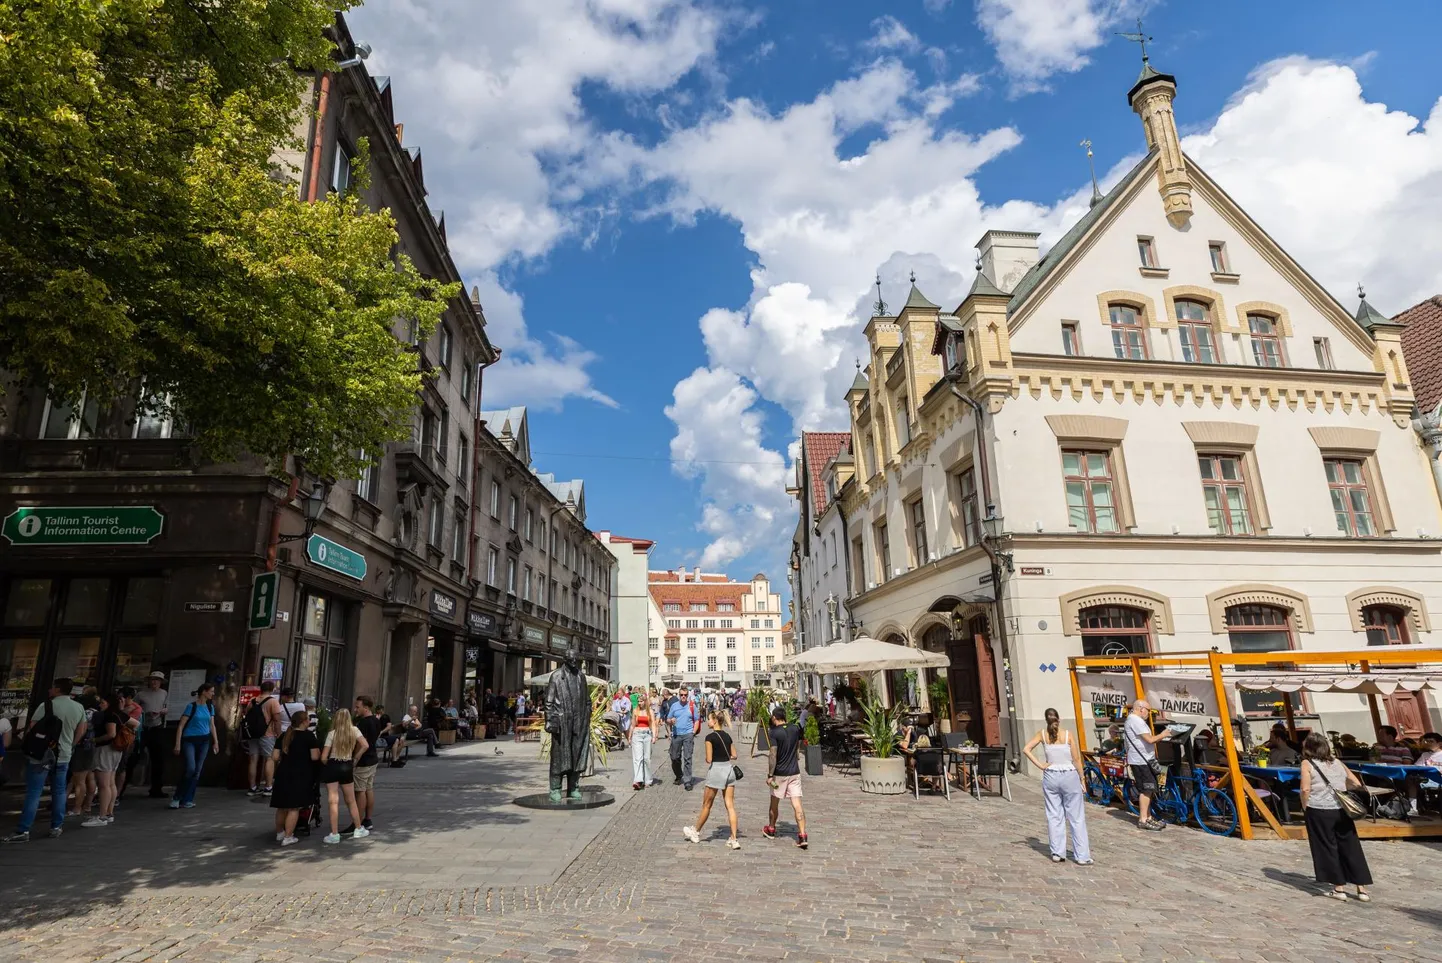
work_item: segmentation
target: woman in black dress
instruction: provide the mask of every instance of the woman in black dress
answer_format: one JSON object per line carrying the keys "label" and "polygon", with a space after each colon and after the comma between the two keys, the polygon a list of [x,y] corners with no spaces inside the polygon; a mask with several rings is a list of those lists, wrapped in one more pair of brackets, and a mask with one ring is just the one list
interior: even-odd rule
{"label": "woman in black dress", "polygon": [[277,743],[273,753],[275,763],[273,787],[269,805],[276,810],[275,828],[277,841],[284,847],[298,842],[295,832],[300,810],[313,804],[316,799],[316,766],[320,757],[320,745],[310,727],[310,716],[306,710],[293,713],[290,726]]}

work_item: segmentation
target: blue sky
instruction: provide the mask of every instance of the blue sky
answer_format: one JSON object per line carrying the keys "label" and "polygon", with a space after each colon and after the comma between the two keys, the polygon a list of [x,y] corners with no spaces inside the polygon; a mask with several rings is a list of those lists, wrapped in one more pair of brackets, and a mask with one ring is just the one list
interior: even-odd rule
{"label": "blue sky", "polygon": [[888,301],[903,299],[909,270],[931,298],[949,307],[972,281],[973,243],[987,227],[1040,231],[1045,245],[1081,214],[1089,188],[1081,138],[1090,137],[1104,182],[1134,163],[1144,140],[1124,95],[1139,70],[1139,50],[1114,34],[1144,15],[1154,65],[1179,77],[1177,112],[1189,152],[1347,305],[1359,279],[1380,309],[1394,314],[1442,286],[1442,77],[1434,66],[1442,3],[1182,3],[1133,0],[791,0],[772,4],[700,0],[374,0],[350,15],[353,34],[375,46],[369,70],[391,76],[407,145],[423,149],[431,206],[445,210],[451,246],[468,284],[480,284],[492,336],[506,356],[484,381],[485,407],[528,404],[537,468],[586,480],[591,526],[657,541],[652,567],[699,564],[744,578],[761,569],[780,581],[796,514],[782,488],[791,475],[789,448],[800,430],[845,428],[841,394],[851,379],[874,274],[881,272]]}

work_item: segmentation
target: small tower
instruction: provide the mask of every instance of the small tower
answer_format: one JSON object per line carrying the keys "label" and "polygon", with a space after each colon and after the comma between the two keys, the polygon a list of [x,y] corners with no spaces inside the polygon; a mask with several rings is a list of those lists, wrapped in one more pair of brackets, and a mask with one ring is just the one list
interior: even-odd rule
{"label": "small tower", "polygon": [[1192,186],[1180,145],[1173,113],[1173,103],[1176,93],[1176,77],[1156,71],[1150,64],[1145,45],[1151,38],[1140,32],[1142,22],[1138,21],[1138,33],[1122,35],[1142,45],[1142,70],[1138,80],[1128,92],[1128,103],[1142,120],[1148,148],[1156,150],[1159,156],[1158,185],[1167,218],[1175,228],[1187,225],[1192,213],[1191,191]]}

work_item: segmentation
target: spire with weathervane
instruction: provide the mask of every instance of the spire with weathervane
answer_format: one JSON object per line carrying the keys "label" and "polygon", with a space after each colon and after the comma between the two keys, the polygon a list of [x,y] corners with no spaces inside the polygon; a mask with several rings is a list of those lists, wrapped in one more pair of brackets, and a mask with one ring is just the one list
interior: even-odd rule
{"label": "spire with weathervane", "polygon": [[1143,121],[1148,148],[1158,153],[1158,185],[1167,218],[1175,228],[1187,224],[1192,214],[1191,190],[1192,186],[1181,149],[1173,112],[1173,102],[1176,92],[1176,77],[1156,71],[1150,63],[1145,44],[1154,38],[1144,33],[1140,18],[1137,33],[1120,33],[1125,39],[1139,44],[1142,56],[1142,71],[1137,81],[1128,92],[1128,103]]}
{"label": "spire with weathervane", "polygon": [[1100,191],[1095,172],[1095,167],[1091,140],[1088,138],[1081,141],[1080,146],[1084,147],[1088,158],[1092,190],[1092,195],[1088,207],[1093,208],[1104,199]]}

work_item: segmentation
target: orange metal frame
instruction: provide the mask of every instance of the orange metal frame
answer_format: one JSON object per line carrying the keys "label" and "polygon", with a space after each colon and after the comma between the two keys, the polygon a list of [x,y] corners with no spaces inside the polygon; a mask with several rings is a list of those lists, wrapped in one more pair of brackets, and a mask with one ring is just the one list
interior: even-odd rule
{"label": "orange metal frame", "polygon": [[[1078,671],[1091,668],[1124,671],[1130,668],[1138,697],[1144,695],[1141,666],[1157,667],[1209,669],[1218,703],[1231,788],[1238,814],[1242,839],[1254,838],[1247,800],[1252,799],[1279,835],[1285,835],[1242,777],[1233,730],[1231,707],[1226,695],[1223,670],[1231,666],[1284,665],[1291,671],[1303,666],[1356,666],[1359,673],[1369,673],[1373,666],[1403,665],[1414,666],[1419,663],[1442,663],[1442,650],[1400,645],[1393,647],[1331,652],[1280,651],[1276,653],[1223,653],[1214,650],[1111,657],[1069,657],[1068,661],[1080,750],[1087,751],[1086,730],[1083,720]],[[1367,695],[1374,727],[1381,727],[1380,715],[1375,696]],[[1290,711],[1287,724],[1291,730]]]}

